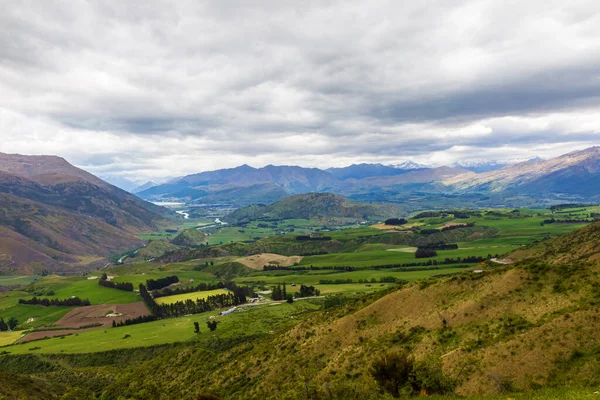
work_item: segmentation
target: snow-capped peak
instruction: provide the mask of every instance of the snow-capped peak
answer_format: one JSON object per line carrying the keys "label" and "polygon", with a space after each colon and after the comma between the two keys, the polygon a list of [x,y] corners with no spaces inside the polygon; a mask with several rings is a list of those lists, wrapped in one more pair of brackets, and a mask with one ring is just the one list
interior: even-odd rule
{"label": "snow-capped peak", "polygon": [[418,169],[429,168],[427,165],[421,164],[408,160],[407,161],[403,161],[397,164],[393,164],[389,166],[399,169],[409,170],[414,169]]}

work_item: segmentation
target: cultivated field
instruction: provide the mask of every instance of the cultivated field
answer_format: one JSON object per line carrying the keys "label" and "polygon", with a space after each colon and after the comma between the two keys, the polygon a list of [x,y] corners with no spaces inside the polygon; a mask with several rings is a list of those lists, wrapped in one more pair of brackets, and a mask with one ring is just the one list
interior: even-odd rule
{"label": "cultivated field", "polygon": [[204,299],[210,296],[229,293],[223,289],[216,289],[212,290],[197,292],[187,293],[176,295],[161,297],[157,298],[156,301],[159,304],[170,304],[182,301],[190,300],[195,301],[199,299]]}

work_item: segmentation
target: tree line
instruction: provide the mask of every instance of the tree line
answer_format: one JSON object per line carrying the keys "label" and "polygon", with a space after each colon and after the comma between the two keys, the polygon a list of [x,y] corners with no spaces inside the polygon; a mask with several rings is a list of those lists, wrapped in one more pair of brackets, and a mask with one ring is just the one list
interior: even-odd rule
{"label": "tree line", "polygon": [[455,258],[446,258],[443,260],[430,260],[421,262],[417,262],[397,264],[389,264],[375,265],[363,267],[345,266],[327,266],[321,267],[310,265],[312,266],[292,266],[288,267],[276,266],[269,266],[263,270],[267,271],[271,270],[294,271],[323,270],[346,271],[369,270],[392,269],[399,268],[426,267],[444,265],[479,263],[494,257],[498,258],[499,254],[488,254],[488,257],[472,256],[468,256],[463,258],[459,257]]}
{"label": "tree line", "polygon": [[9,330],[11,331],[15,329],[18,324],[18,320],[17,320],[13,317],[11,317],[8,321],[8,323],[5,322],[3,318],[0,318],[0,331],[4,332]]}
{"label": "tree line", "polygon": [[28,300],[23,299],[19,299],[19,304],[35,305],[48,306],[72,306],[76,307],[81,306],[87,306],[92,305],[88,299],[82,299],[78,297],[74,297],[66,299],[56,299],[40,298],[34,297]]}
{"label": "tree line", "polygon": [[134,318],[126,319],[123,321],[118,322],[115,320],[112,321],[112,326],[114,327],[118,327],[132,325],[142,323],[155,321],[159,318],[153,315],[147,315],[145,316],[141,316]]}
{"label": "tree line", "polygon": [[108,277],[106,273],[103,273],[99,281],[99,285],[104,287],[116,289],[126,291],[130,291],[130,292],[134,290],[134,287],[132,283],[128,282],[113,282],[108,280]]}
{"label": "tree line", "polygon": [[213,310],[219,308],[234,306],[246,303],[247,299],[245,293],[247,289],[238,287],[225,294],[218,294],[201,299],[193,300],[190,299],[169,304],[158,304],[144,285],[140,283],[140,296],[152,314],[157,318],[174,317],[190,314],[195,314]]}
{"label": "tree line", "polygon": [[183,287],[178,287],[174,289],[168,287],[161,290],[152,292],[153,298],[165,297],[166,296],[181,294],[197,292],[207,291],[226,288],[233,292],[240,291],[247,297],[254,297],[254,291],[251,287],[245,286],[238,286],[232,282],[219,282],[217,283],[210,283],[212,284],[201,283],[197,286]]}
{"label": "tree line", "polygon": [[168,277],[156,279],[148,279],[146,282],[147,289],[151,291],[158,290],[162,289],[174,283],[178,283],[180,279],[176,276],[168,276]]}

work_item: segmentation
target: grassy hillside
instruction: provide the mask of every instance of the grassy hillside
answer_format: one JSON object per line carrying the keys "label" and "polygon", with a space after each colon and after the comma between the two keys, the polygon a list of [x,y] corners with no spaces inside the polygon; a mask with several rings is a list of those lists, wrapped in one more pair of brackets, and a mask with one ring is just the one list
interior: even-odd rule
{"label": "grassy hillside", "polygon": [[584,264],[588,263],[595,264],[600,264],[600,222],[596,222],[581,229],[551,240],[540,242],[525,249],[516,252],[512,254],[512,258],[516,260],[535,260],[541,262],[552,264]]}
{"label": "grassy hillside", "polygon": [[351,202],[340,196],[329,193],[309,193],[289,197],[267,206],[263,205],[255,205],[238,209],[224,218],[227,222],[239,224],[261,219],[268,220],[279,219],[336,218],[340,220],[346,219],[358,220],[381,219],[396,216],[401,212],[396,208],[391,206],[358,204]]}
{"label": "grassy hillside", "polygon": [[[519,267],[489,267],[481,274],[471,272],[453,277],[415,283],[389,293],[322,303],[323,312],[313,311],[296,323],[289,325],[269,326],[266,312],[288,306],[253,308],[250,314],[242,313],[225,319],[214,333],[203,332],[194,340],[192,321],[207,318],[201,315],[114,329],[105,334],[101,331],[82,333],[77,337],[34,342],[4,349],[24,356],[3,356],[2,363],[9,372],[23,368],[54,382],[82,385],[88,390],[101,381],[103,390],[115,397],[137,398],[150,391],[168,398],[191,398],[204,391],[230,399],[293,399],[310,398],[385,398],[398,387],[378,380],[372,372],[405,353],[413,360],[415,378],[423,393],[447,392],[463,395],[502,394],[548,387],[574,386],[587,389],[580,393],[591,394],[592,388],[600,384],[597,343],[600,339],[596,284],[598,267],[581,267],[568,270],[523,265]],[[170,336],[171,321],[178,338],[189,343],[155,352],[152,347],[118,354],[101,353],[100,357],[56,355],[36,356],[37,353],[96,351],[111,348],[127,349],[127,340],[150,345]],[[130,362],[131,368],[126,370],[111,368],[116,362]],[[91,377],[83,383],[76,378],[83,369]],[[558,391],[540,394],[539,398],[556,398]],[[42,360],[50,365],[40,371]],[[261,334],[253,337],[249,329]],[[259,326],[250,321],[265,321]],[[153,340],[139,342],[145,336]]]}
{"label": "grassy hillside", "polygon": [[163,216],[167,210],[153,205],[104,182],[90,174],[76,168],[56,157],[41,157],[11,156],[0,154],[0,255],[0,272],[8,274],[40,272],[46,270],[57,272],[75,272],[95,266],[103,266],[109,256],[143,244],[137,236],[141,232],[154,230],[159,226],[168,222]]}

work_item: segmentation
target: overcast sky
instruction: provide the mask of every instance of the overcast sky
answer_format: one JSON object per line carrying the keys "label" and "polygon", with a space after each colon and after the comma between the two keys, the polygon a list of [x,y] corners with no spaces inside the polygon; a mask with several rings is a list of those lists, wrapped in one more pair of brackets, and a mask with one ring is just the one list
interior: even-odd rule
{"label": "overcast sky", "polygon": [[226,1],[28,1],[0,0],[0,152],[31,154],[56,154],[100,176],[119,175],[135,180],[156,179],[239,165],[290,164],[321,167],[340,166],[361,162],[395,163],[408,159],[432,165],[483,158],[509,160],[538,156],[549,157],[600,144],[600,1],[570,1],[464,1]]}

